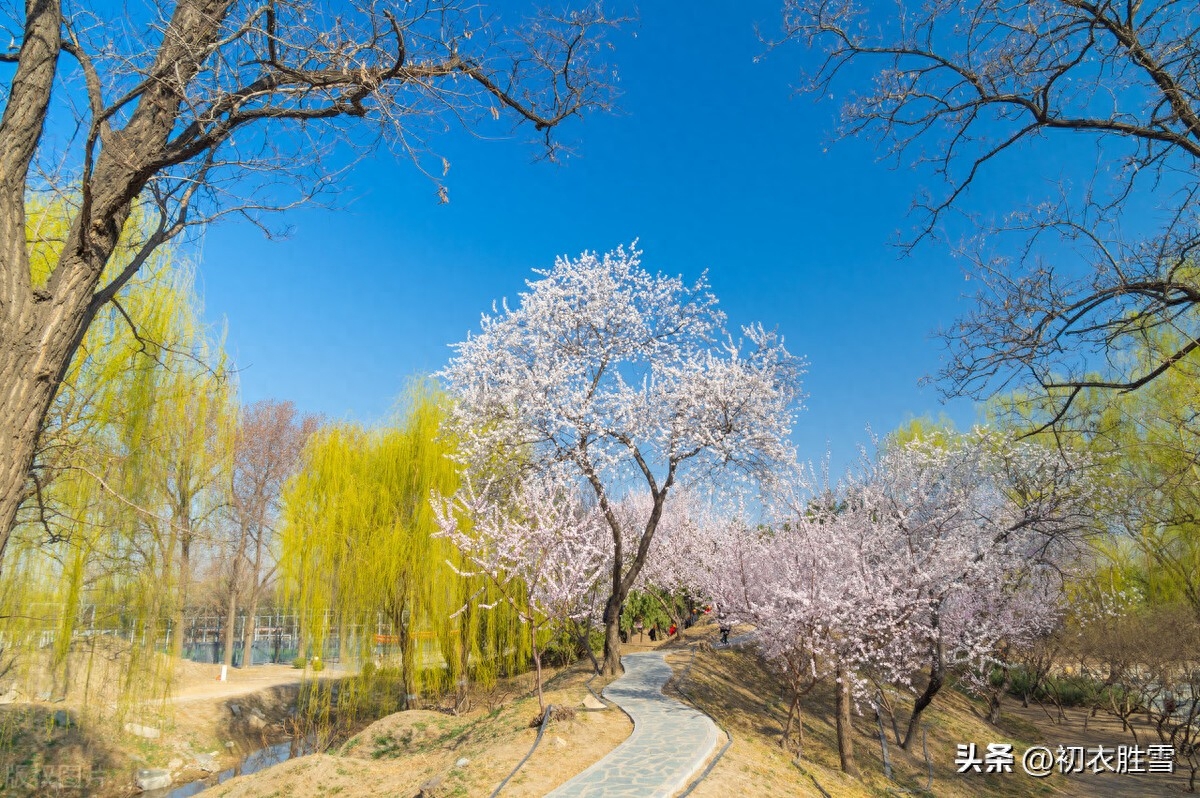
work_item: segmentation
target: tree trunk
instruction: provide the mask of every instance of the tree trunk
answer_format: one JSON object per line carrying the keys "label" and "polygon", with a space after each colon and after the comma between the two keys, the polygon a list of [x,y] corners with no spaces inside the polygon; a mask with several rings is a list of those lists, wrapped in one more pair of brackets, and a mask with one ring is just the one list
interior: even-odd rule
{"label": "tree trunk", "polygon": [[915,700],[913,709],[902,746],[905,751],[911,750],[911,745],[915,739],[915,735],[918,728],[921,715],[928,706],[944,684],[944,666],[941,654],[941,647],[939,643],[931,668],[930,679],[924,692]]}
{"label": "tree trunk", "polygon": [[646,561],[650,545],[661,518],[668,491],[674,481],[675,467],[677,463],[673,461],[662,488],[657,488],[651,479],[650,485],[654,501],[652,509],[638,542],[637,548],[627,570],[623,570],[624,557],[621,526],[609,503],[603,484],[593,470],[585,469],[585,475],[592,485],[613,537],[613,563],[611,591],[604,610],[605,634],[605,644],[603,674],[615,676],[621,674],[620,655],[620,632],[619,627],[621,610],[627,596]]}
{"label": "tree trunk", "polygon": [[235,590],[230,589],[226,610],[226,618],[223,639],[223,664],[229,669],[233,664],[233,651],[235,636],[235,629],[237,613],[237,594]]}
{"label": "tree trunk", "polygon": [[614,592],[609,598],[606,604],[603,618],[605,623],[605,636],[604,659],[601,667],[603,675],[616,676],[622,673],[620,658],[620,612],[624,597]]}
{"label": "tree trunk", "polygon": [[993,725],[998,725],[1000,721],[1000,713],[1002,698],[1011,686],[1012,681],[1010,668],[1005,667],[1003,670],[1003,676],[1001,685],[993,689],[989,695],[988,704],[988,720]]}
{"label": "tree trunk", "polygon": [[[180,537],[179,582],[177,599],[173,615],[174,626],[178,629],[183,630],[186,607],[188,599],[190,575],[190,552],[191,534],[185,521],[185,527]],[[171,649],[171,655],[178,660],[183,657],[183,637],[181,633],[173,638]]]}
{"label": "tree trunk", "polygon": [[252,586],[247,601],[246,613],[247,620],[243,630],[243,655],[240,667],[245,668],[253,665],[253,646],[257,625],[257,619],[258,592],[256,588]]}
{"label": "tree trunk", "polygon": [[10,79],[0,130],[0,555],[4,550],[15,522],[17,510],[27,493],[39,432],[83,323],[83,305],[32,287],[25,214],[27,174],[41,136],[54,82],[62,38],[62,5],[57,2],[27,4],[24,31],[17,67]]}
{"label": "tree trunk", "polygon": [[[15,522],[19,506],[31,493],[31,473],[41,429],[84,326],[86,304],[68,298],[48,300],[24,287],[28,293],[0,284],[0,445],[0,555],[4,551]],[[0,263],[0,273],[12,268],[21,268],[22,264]],[[28,282],[28,261],[23,264]],[[19,243],[24,246],[24,230]]]}
{"label": "tree trunk", "polygon": [[850,775],[857,775],[857,769],[853,757],[853,731],[851,713],[851,701],[849,673],[843,665],[839,663],[836,672],[837,682],[835,686],[836,690],[836,729],[840,766],[842,771]]}
{"label": "tree trunk", "polygon": [[[0,384],[8,390],[0,391],[0,441],[4,442],[5,455],[0,462],[0,553],[6,544],[14,524],[18,508],[26,497],[38,433],[48,402],[41,394],[49,394],[49,390],[40,391],[30,384],[31,380],[23,379],[24,364],[15,363],[11,353],[0,354],[5,359],[0,365]],[[0,340],[0,347],[12,346],[11,342]]]}
{"label": "tree trunk", "polygon": [[544,714],[545,710],[545,705],[542,686],[542,671],[539,653],[537,643],[536,628],[532,622],[529,623],[530,631],[531,651],[535,669],[535,683],[540,712]]}
{"label": "tree trunk", "polygon": [[590,660],[595,674],[600,675],[602,671],[600,664],[597,660],[592,649],[590,634],[591,628],[589,620],[587,625],[581,627],[579,631],[578,645]]}
{"label": "tree trunk", "polygon": [[178,3],[148,74],[166,76],[148,83],[121,129],[107,132],[86,185],[85,213],[75,213],[46,286],[32,286],[24,207],[31,162],[41,140],[62,43],[62,4],[58,2],[27,2],[26,18],[17,67],[12,77],[0,127],[0,555],[7,545],[20,503],[25,499],[39,436],[47,413],[70,362],[96,312],[133,276],[128,269],[98,293],[97,288],[131,212],[132,204],[156,170],[153,166],[176,125],[185,87],[201,67],[195,53],[215,40],[227,11],[219,2]]}
{"label": "tree trunk", "polygon": [[411,709],[411,697],[415,697],[416,674],[415,669],[417,665],[414,647],[415,640],[410,637],[410,632],[403,603],[400,609],[393,613],[393,622],[399,643],[399,648],[402,688],[404,692],[402,707],[406,709]]}
{"label": "tree trunk", "polygon": [[254,539],[254,558],[247,578],[248,586],[247,606],[248,622],[244,632],[243,654],[242,667],[247,667],[253,664],[253,658],[252,649],[256,627],[256,616],[261,588],[262,569],[263,529],[260,525]]}
{"label": "tree trunk", "polygon": [[794,720],[798,721],[798,754],[803,746],[803,722],[799,710],[801,695],[798,689],[796,689],[791,704],[781,739],[781,747],[785,750],[789,750],[791,739],[791,732]]}

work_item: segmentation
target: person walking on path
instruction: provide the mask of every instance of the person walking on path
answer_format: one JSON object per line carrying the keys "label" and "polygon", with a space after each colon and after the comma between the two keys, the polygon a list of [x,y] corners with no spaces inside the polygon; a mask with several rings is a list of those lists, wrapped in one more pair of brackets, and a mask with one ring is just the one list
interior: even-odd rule
{"label": "person walking on path", "polygon": [[720,641],[721,645],[727,646],[729,642],[729,635],[733,626],[726,617],[722,616],[719,619],[719,629],[721,636]]}

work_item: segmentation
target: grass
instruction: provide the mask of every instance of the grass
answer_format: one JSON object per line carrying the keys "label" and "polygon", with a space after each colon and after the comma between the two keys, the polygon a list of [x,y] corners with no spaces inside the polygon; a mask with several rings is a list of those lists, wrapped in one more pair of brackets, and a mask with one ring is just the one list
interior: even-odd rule
{"label": "grass", "polygon": [[[884,776],[882,753],[874,715],[857,714],[854,718],[853,752],[861,775],[856,779],[840,772],[833,711],[834,697],[829,685],[819,686],[801,702],[805,741],[800,756],[779,746],[790,700],[787,690],[752,650],[713,649],[710,643],[716,632],[704,626],[689,631],[690,646],[676,646],[668,658],[678,674],[667,689],[706,712],[733,735],[734,744],[692,795],[696,798],[767,798],[771,796],[822,796],[822,790],[836,798],[871,798],[888,795],[936,795],[940,798],[1028,798],[1057,794],[1053,784],[1020,774],[957,774],[954,760],[957,743],[1013,743],[1018,751],[1042,741],[1038,729],[1030,723],[1005,717],[998,728],[987,723],[978,704],[953,689],[945,688],[925,714],[930,762],[926,763],[919,740],[912,753],[901,750],[888,731],[888,748],[893,770],[892,780]],[[930,763],[933,769],[932,790],[926,790]],[[681,682],[678,676],[690,665],[687,677]]]}

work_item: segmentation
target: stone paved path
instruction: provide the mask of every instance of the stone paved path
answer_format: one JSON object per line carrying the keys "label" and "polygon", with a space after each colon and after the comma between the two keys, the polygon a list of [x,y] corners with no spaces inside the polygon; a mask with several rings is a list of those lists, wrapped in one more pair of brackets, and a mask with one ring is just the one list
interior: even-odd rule
{"label": "stone paved path", "polygon": [[626,711],[635,723],[631,736],[607,756],[549,794],[548,798],[668,798],[685,788],[690,778],[699,771],[722,738],[713,721],[702,713],[662,694],[661,688],[673,673],[662,654],[656,651],[622,656],[625,674],[606,688],[602,694]]}

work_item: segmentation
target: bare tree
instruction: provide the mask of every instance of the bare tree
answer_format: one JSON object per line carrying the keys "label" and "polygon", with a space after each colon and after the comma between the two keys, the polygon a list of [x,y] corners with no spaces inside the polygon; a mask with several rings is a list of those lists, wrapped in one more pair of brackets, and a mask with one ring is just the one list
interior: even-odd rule
{"label": "bare tree", "polygon": [[[428,135],[455,122],[480,133],[501,117],[534,126],[550,157],[557,151],[551,134],[565,119],[609,103],[608,69],[596,60],[607,18],[598,6],[557,16],[545,14],[506,27],[470,0],[425,0],[389,5],[355,0],[328,4],[305,0],[165,0],[148,4],[145,19],[113,20],[57,0],[28,0],[22,12],[0,8],[13,44],[0,60],[14,64],[0,120],[0,446],[0,552],[7,542],[18,506],[31,490],[31,460],[47,409],[87,326],[157,249],[189,227],[236,211],[260,223],[264,211],[286,207],[327,190],[338,171],[323,158],[345,142],[365,153],[379,143],[391,145],[431,176],[435,172],[425,144]],[[25,204],[33,195],[53,191],[72,211],[66,235],[53,243],[56,257],[47,280],[32,278]]]}
{"label": "bare tree", "polygon": [[[1200,186],[1200,6],[1186,0],[1047,0],[899,1],[884,14],[857,0],[784,0],[785,36],[806,41],[825,54],[808,87],[826,96],[871,68],[870,86],[850,97],[843,109],[844,135],[873,135],[892,155],[911,157],[931,167],[946,187],[917,201],[923,218],[910,245],[953,226],[951,211],[970,211],[969,189],[1006,168],[1046,176],[1058,188],[1043,201],[993,222],[975,219],[983,233],[963,247],[981,281],[976,307],[945,334],[952,356],[943,374],[947,394],[981,396],[999,387],[1030,387],[1049,399],[1046,427],[1065,419],[1078,395],[1089,389],[1134,391],[1193,355],[1200,345],[1200,281],[1194,255],[1200,236],[1196,199]],[[1087,178],[1077,181],[1056,155],[1037,157],[1044,140],[1064,134],[1082,152]],[[1120,357],[1122,350],[1146,344],[1147,358]]]}
{"label": "bare tree", "polygon": [[245,610],[247,619],[243,634],[243,667],[252,664],[252,648],[254,637],[254,618],[261,598],[274,573],[272,538],[283,486],[298,465],[304,444],[319,422],[316,416],[299,414],[291,402],[260,401],[244,408],[235,437],[229,511],[232,528],[223,570],[226,618],[225,622],[224,659],[226,665],[232,665],[235,623],[239,606]]}

